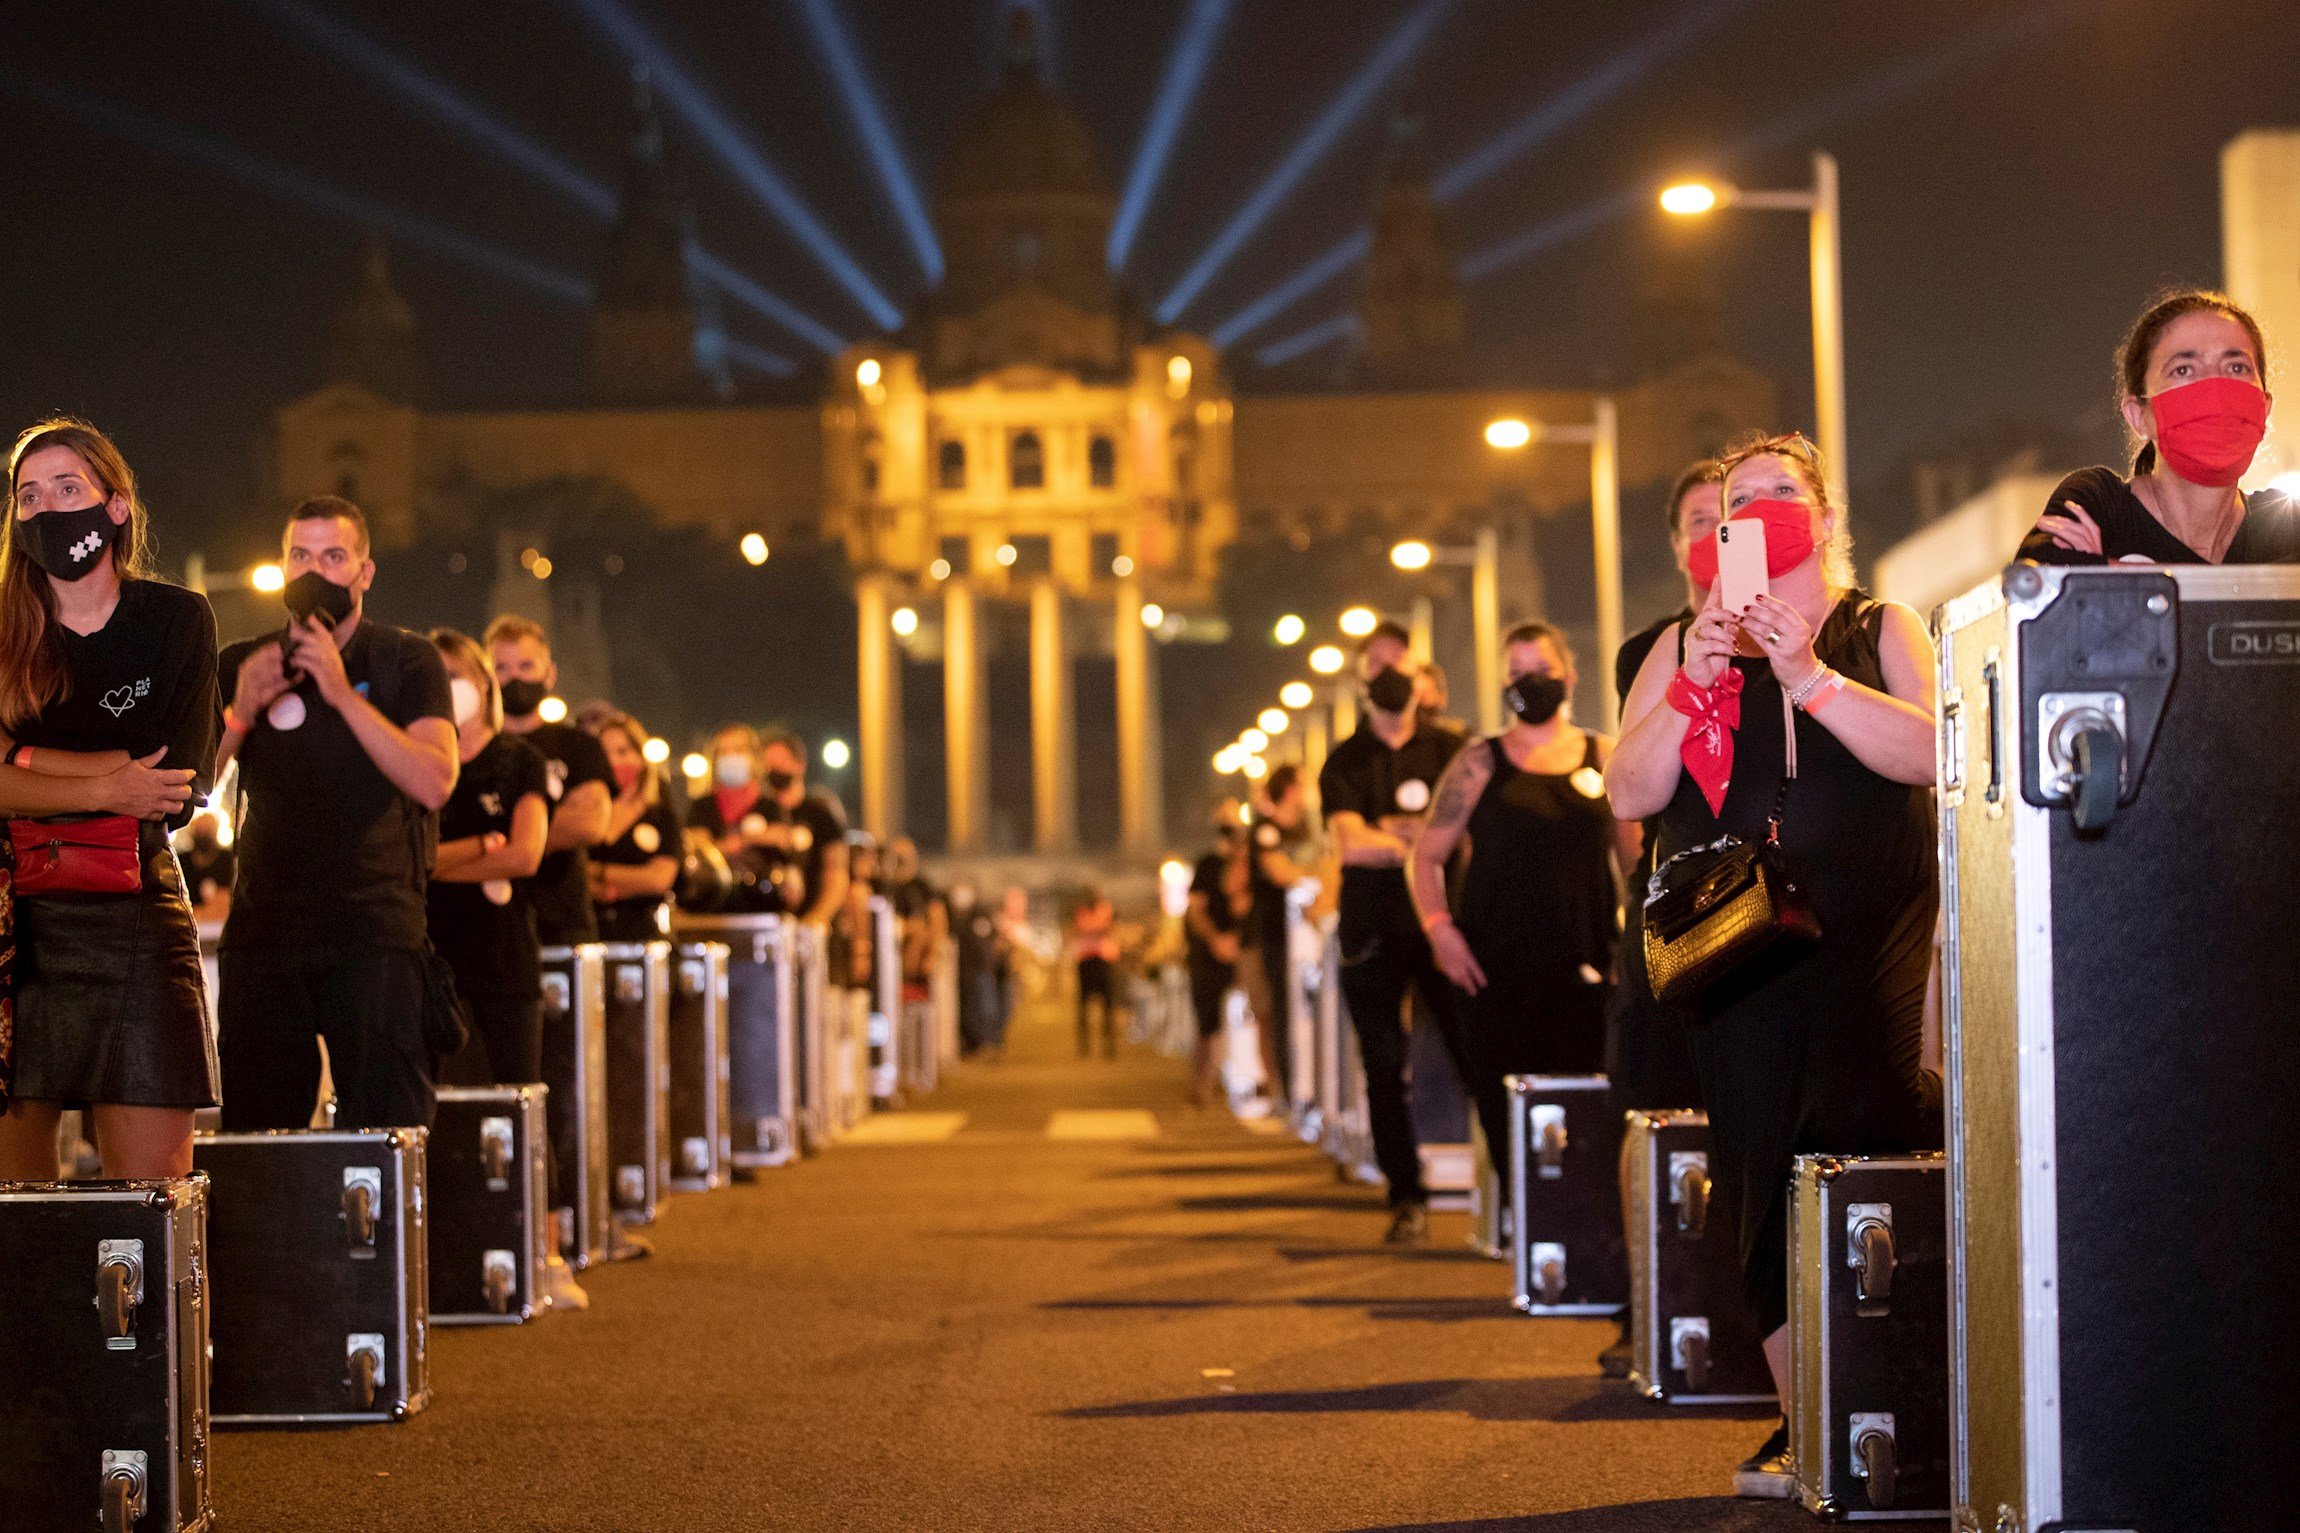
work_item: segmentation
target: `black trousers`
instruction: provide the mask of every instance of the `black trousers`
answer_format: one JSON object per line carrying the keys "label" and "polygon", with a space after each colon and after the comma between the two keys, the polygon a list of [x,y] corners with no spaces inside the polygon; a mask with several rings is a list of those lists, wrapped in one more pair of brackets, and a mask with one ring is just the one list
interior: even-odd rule
{"label": "black trousers", "polygon": [[542,1080],[542,1009],[540,997],[493,994],[465,989],[460,993],[473,1036],[464,1049],[438,1066],[437,1079],[443,1085],[486,1086],[534,1083]]}
{"label": "black trousers", "polygon": [[1089,1016],[1089,1004],[1099,998],[1101,1013],[1101,1031],[1105,1055],[1114,1057],[1116,1052],[1116,1003],[1115,966],[1107,959],[1096,957],[1082,957],[1077,962],[1078,1003],[1077,1038],[1079,1054],[1084,1058],[1090,1051],[1091,1030]]}
{"label": "black trousers", "polygon": [[1435,1022],[1462,1078],[1472,1078],[1457,1007],[1458,993],[1438,968],[1420,929],[1391,923],[1377,930],[1350,934],[1342,943],[1339,979],[1344,1000],[1358,1038],[1366,1079],[1369,1118],[1376,1160],[1386,1180],[1391,1206],[1427,1202],[1411,1107],[1404,1005],[1410,991],[1420,999],[1420,1019]]}
{"label": "black trousers", "polygon": [[1189,953],[1188,967],[1191,997],[1197,1036],[1201,1039],[1210,1039],[1221,1033],[1224,1025],[1224,1005],[1234,980],[1233,967],[1219,962],[1212,954],[1193,947]]}
{"label": "black trousers", "polygon": [[288,947],[231,947],[221,952],[218,1005],[219,1043],[224,1085],[221,1120],[226,1131],[306,1128],[316,1107],[320,1066],[317,1040],[324,1039],[336,1097],[336,1125],[345,1128],[431,1126],[435,1105],[429,1058],[422,1031],[424,987],[421,956],[415,951],[356,944]]}

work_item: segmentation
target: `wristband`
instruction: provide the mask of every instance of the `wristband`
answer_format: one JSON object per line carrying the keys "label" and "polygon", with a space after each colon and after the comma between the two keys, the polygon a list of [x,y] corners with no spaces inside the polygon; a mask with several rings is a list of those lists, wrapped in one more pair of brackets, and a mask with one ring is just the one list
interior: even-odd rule
{"label": "wristband", "polygon": [[34,747],[19,743],[11,748],[6,759],[8,765],[16,766],[29,771]]}
{"label": "wristband", "polygon": [[222,720],[227,731],[240,733],[244,735],[248,732],[247,726],[237,715],[233,707],[227,704],[222,711]]}
{"label": "wristband", "polygon": [[1450,912],[1440,912],[1435,915],[1422,920],[1421,924],[1425,937],[1432,936],[1440,925],[1454,925]]}

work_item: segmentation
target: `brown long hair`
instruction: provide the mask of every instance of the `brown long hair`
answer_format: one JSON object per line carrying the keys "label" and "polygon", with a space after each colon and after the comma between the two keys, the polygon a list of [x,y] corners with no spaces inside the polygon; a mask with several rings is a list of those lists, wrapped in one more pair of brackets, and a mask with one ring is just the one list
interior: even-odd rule
{"label": "brown long hair", "polygon": [[[2253,343],[2262,387],[2266,387],[2268,362],[2263,331],[2257,320],[2233,299],[2220,292],[2199,288],[2173,289],[2160,293],[2136,320],[2117,351],[2116,372],[2119,407],[2125,398],[2147,399],[2148,371],[2156,344],[2169,324],[2193,312],[2212,312],[2242,325]],[[2143,441],[2138,447],[2132,470],[2136,476],[2152,470],[2157,456],[2153,442]]]}
{"label": "brown long hair", "polygon": [[100,429],[77,419],[58,417],[41,421],[21,432],[11,452],[4,528],[0,526],[0,725],[12,731],[66,694],[69,676],[55,628],[55,600],[49,578],[17,545],[16,483],[20,466],[27,456],[51,447],[67,447],[84,460],[106,503],[115,495],[127,498],[130,516],[112,545],[113,566],[122,578],[149,578],[148,518],[132,471],[117,447]]}

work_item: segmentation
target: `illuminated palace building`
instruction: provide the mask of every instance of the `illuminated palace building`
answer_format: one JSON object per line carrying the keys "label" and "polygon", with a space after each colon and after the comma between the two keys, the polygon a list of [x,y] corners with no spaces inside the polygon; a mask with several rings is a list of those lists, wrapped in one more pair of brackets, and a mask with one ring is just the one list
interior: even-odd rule
{"label": "illuminated palace building", "polygon": [[[281,499],[352,489],[385,545],[413,540],[440,484],[531,484],[560,477],[618,480],[665,525],[842,541],[856,576],[862,822],[882,834],[903,826],[902,661],[940,661],[949,848],[985,849],[989,830],[987,651],[1002,634],[1027,632],[1032,741],[1031,843],[1040,852],[1075,848],[1074,659],[1100,656],[1115,679],[1120,848],[1144,856],[1164,847],[1158,649],[1218,630],[1217,573],[1234,541],[1329,532],[1372,516],[1403,538],[1553,514],[1588,503],[1586,448],[1494,453],[1482,430],[1500,415],[1570,426],[1589,423],[1598,401],[1590,392],[1477,387],[1465,376],[1463,296],[1427,184],[1408,154],[1393,154],[1379,189],[1347,385],[1318,391],[1241,391],[1221,353],[1202,336],[1155,326],[1106,261],[1116,198],[1093,134],[1043,79],[1028,43],[1019,44],[944,168],[934,213],[947,270],[899,331],[831,358],[819,391],[807,403],[743,403],[697,362],[697,301],[685,261],[691,221],[665,167],[660,129],[642,121],[590,316],[591,403],[569,410],[425,411],[408,400],[412,320],[377,258],[335,332],[331,382],[278,412],[273,485]],[[1734,432],[1772,419],[1772,384],[1714,353],[1616,390],[1621,484],[1651,488]],[[1529,574],[1531,537],[1504,535],[1503,619],[1531,615],[1510,561]]]}

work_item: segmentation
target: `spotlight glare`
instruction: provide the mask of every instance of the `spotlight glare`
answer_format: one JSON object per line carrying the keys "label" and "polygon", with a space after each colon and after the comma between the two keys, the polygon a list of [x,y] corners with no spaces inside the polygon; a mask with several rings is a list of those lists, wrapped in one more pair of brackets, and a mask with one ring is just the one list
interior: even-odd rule
{"label": "spotlight glare", "polygon": [[1361,322],[1355,313],[1343,312],[1255,352],[1256,363],[1265,368],[1279,367],[1331,344],[1355,338],[1361,331]]}
{"label": "spotlight glare", "polygon": [[683,776],[691,781],[698,781],[708,778],[712,770],[712,764],[706,756],[698,752],[689,752],[681,759],[681,769]]}
{"label": "spotlight glare", "polygon": [[1347,661],[1342,649],[1329,644],[1319,646],[1310,653],[1307,662],[1314,673],[1329,676],[1340,673]]}
{"label": "spotlight glare", "polygon": [[764,536],[754,531],[744,535],[740,541],[739,548],[742,557],[754,567],[763,565],[769,559],[770,550]]}
{"label": "spotlight glare", "polygon": [[908,606],[897,608],[890,616],[890,625],[895,634],[908,639],[917,632],[920,622],[919,615],[915,609]]}
{"label": "spotlight glare", "polygon": [[1267,749],[1270,743],[1269,734],[1257,727],[1250,727],[1241,733],[1237,744],[1249,753],[1257,754]]}
{"label": "spotlight glare", "polygon": [[641,749],[642,759],[651,764],[660,765],[668,760],[671,749],[668,741],[660,737],[651,737],[644,742]]}
{"label": "spotlight glare", "polygon": [[568,713],[568,706],[564,699],[556,696],[546,696],[537,708],[537,715],[543,723],[557,724],[564,721]]}
{"label": "spotlight glare", "polygon": [[1290,725],[1290,717],[1284,709],[1276,707],[1263,709],[1258,716],[1257,722],[1261,730],[1271,736],[1283,734]]}
{"label": "spotlight glare", "polygon": [[1218,35],[1232,7],[1232,0],[1195,0],[1175,44],[1129,173],[1107,248],[1107,263],[1112,272],[1122,269],[1173,148],[1187,110],[1204,75]]}
{"label": "spotlight glare", "polygon": [[1140,620],[1145,628],[1154,630],[1159,628],[1165,623],[1166,611],[1159,603],[1144,603],[1140,611]]}
{"label": "spotlight glare", "polygon": [[834,771],[846,768],[851,759],[851,752],[847,743],[842,739],[833,737],[825,741],[821,748],[821,759],[827,768]]}
{"label": "spotlight glare", "polygon": [[1361,639],[1371,634],[1381,621],[1372,608],[1360,605],[1349,608],[1340,615],[1339,627],[1346,636]]}
{"label": "spotlight glare", "polygon": [[1315,696],[1314,690],[1308,683],[1297,680],[1288,683],[1281,689],[1280,700],[1283,707],[1298,711],[1307,709],[1312,706]]}
{"label": "spotlight glare", "polygon": [[275,594],[284,589],[285,579],[283,568],[277,563],[266,562],[255,565],[249,572],[248,583],[253,590],[266,594]]}
{"label": "spotlight glare", "polygon": [[1306,624],[1303,618],[1296,614],[1288,613],[1279,618],[1273,628],[1273,638],[1280,646],[1290,646],[1299,642],[1306,635]]}
{"label": "spotlight glare", "polygon": [[799,0],[799,9],[838,87],[838,94],[863,143],[931,287],[941,282],[945,262],[916,182],[878,96],[867,79],[853,41],[830,0]]}

